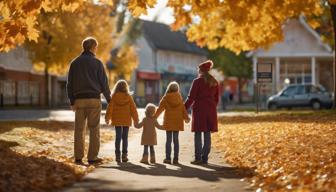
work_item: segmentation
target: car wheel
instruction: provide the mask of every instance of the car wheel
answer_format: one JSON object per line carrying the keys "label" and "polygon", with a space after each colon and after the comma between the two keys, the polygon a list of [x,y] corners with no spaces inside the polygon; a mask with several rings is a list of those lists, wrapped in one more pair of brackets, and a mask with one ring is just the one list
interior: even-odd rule
{"label": "car wheel", "polygon": [[276,103],[270,103],[268,107],[270,111],[271,110],[276,110],[278,107]]}
{"label": "car wheel", "polygon": [[317,110],[321,109],[321,103],[319,101],[315,100],[311,102],[311,106],[313,110]]}

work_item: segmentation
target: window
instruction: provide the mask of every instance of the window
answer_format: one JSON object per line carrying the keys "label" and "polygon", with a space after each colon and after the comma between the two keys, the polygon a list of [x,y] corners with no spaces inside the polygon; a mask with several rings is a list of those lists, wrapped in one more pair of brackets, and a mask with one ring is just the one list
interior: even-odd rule
{"label": "window", "polygon": [[301,86],[298,86],[297,90],[297,94],[302,94],[300,95],[305,94],[305,87],[303,85],[299,85]]}
{"label": "window", "polygon": [[294,86],[290,86],[292,87],[288,87],[288,88],[284,90],[283,95],[287,96],[291,96],[296,94],[296,87]]}

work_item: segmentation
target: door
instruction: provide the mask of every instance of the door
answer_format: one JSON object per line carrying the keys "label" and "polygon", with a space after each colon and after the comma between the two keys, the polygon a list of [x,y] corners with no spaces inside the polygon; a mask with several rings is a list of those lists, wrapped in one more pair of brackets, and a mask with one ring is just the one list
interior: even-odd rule
{"label": "door", "polygon": [[154,80],[146,80],[145,83],[145,94],[146,102],[149,103],[157,103],[158,101],[158,82]]}
{"label": "door", "polygon": [[290,86],[282,92],[280,96],[278,101],[278,105],[284,107],[291,107],[295,105],[295,102],[294,97],[297,92],[297,86]]}

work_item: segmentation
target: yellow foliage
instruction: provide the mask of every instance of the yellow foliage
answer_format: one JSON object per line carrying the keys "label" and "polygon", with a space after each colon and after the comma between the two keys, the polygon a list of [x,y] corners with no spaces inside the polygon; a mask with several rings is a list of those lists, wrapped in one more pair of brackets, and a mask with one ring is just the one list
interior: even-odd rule
{"label": "yellow foliage", "polygon": [[255,176],[249,179],[255,189],[260,188],[258,191],[309,191],[313,192],[326,191],[335,191],[336,187],[336,146],[335,142],[336,132],[336,114],[333,112],[312,112],[304,114],[279,114],[237,117],[224,117],[220,120],[219,133],[214,136],[214,144],[223,154],[226,161],[236,166],[241,167],[249,168],[255,171]]}
{"label": "yellow foliage", "polygon": [[105,63],[110,57],[110,51],[112,48],[115,40],[111,38],[114,28],[114,24],[115,18],[109,16],[111,9],[109,6],[97,5],[89,3],[83,3],[82,6],[77,9],[73,12],[49,13],[44,13],[39,16],[38,20],[39,24],[37,30],[42,31],[52,37],[49,45],[48,41],[43,34],[38,37],[37,42],[27,42],[26,46],[31,54],[31,56],[36,70],[44,70],[46,62],[50,73],[63,74],[67,72],[68,66],[72,59],[79,55],[82,50],[81,43],[84,38],[88,36],[92,36],[96,38],[99,44],[98,47],[97,57]]}
{"label": "yellow foliage", "polygon": [[[290,18],[296,17],[302,14],[307,16],[318,15],[322,13],[321,0],[267,0],[227,0],[223,1],[215,0],[169,0],[167,5],[174,10],[175,21],[172,25],[173,30],[177,30],[184,26],[188,26],[187,35],[189,40],[194,41],[201,46],[206,46],[211,49],[215,49],[219,47],[225,47],[237,52],[255,49],[261,47],[268,47],[273,43],[283,39],[283,34],[281,29],[283,24]],[[129,8],[133,13],[135,17],[142,13],[146,13],[146,7],[153,2],[149,0],[131,0]],[[192,6],[190,10],[185,10],[184,7],[186,5]],[[198,22],[194,22],[192,18],[199,18]]]}
{"label": "yellow foliage", "polygon": [[137,67],[138,63],[137,54],[135,48],[131,46],[123,46],[117,55],[117,57],[112,59],[112,64],[113,62],[116,66],[116,68],[115,75],[122,74],[124,75],[124,77],[128,82],[130,79],[134,69]]}
{"label": "yellow foliage", "polygon": [[[15,47],[22,44],[26,39],[36,41],[39,35],[39,31],[37,29],[37,20],[40,14],[44,12],[52,12],[69,11],[73,12],[79,7],[83,5],[88,0],[59,0],[55,1],[47,0],[41,0],[37,1],[29,0],[2,0],[0,3],[0,52],[6,51],[6,52]],[[113,5],[113,0],[102,0],[100,1],[94,1],[98,3],[101,2],[109,5]]]}

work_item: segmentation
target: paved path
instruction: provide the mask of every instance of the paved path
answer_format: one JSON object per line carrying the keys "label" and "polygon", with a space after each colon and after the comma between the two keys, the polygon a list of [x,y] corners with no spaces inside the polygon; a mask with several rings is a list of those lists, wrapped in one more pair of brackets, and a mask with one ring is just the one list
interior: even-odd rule
{"label": "paved path", "polygon": [[[191,165],[193,150],[193,135],[190,131],[190,127],[187,127],[185,132],[180,132],[180,165],[168,165],[162,163],[165,152],[164,146],[165,140],[165,132],[158,130],[158,144],[155,148],[156,154],[157,164],[147,165],[139,163],[142,156],[143,149],[140,145],[141,130],[131,129],[133,134],[129,139],[129,162],[118,164],[114,161],[108,164],[100,166],[90,173],[80,182],[75,184],[63,191],[70,192],[95,191],[96,192],[122,191],[184,191],[221,191],[236,192],[248,190],[248,184],[240,180],[246,175],[246,171],[231,167],[223,162],[219,158],[220,154],[212,151],[209,161],[210,165],[202,166]],[[114,143],[112,142],[103,146],[100,153],[101,156],[110,156],[114,154]]]}

